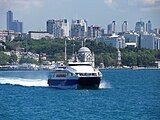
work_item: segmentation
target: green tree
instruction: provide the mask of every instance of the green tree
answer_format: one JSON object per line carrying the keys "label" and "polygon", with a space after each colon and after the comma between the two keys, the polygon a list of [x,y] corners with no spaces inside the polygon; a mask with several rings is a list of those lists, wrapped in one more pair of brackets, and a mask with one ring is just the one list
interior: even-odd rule
{"label": "green tree", "polygon": [[0,65],[4,65],[8,64],[9,58],[9,56],[5,54],[3,54],[5,53],[1,51],[0,54]]}
{"label": "green tree", "polygon": [[13,63],[17,62],[17,56],[14,54],[12,54],[9,58],[9,63]]}
{"label": "green tree", "polygon": [[137,66],[137,54],[135,52],[131,51],[132,52],[126,52],[122,54],[122,63],[123,65],[132,66]]}

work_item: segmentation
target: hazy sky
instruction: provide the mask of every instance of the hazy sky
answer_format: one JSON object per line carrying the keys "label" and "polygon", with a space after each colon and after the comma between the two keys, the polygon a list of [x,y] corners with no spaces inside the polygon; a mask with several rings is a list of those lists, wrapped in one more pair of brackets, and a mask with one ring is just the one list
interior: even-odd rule
{"label": "hazy sky", "polygon": [[117,26],[120,28],[123,21],[128,21],[130,29],[134,29],[135,23],[136,21],[140,21],[140,19],[145,22],[146,22],[151,19],[153,26],[153,27],[157,27],[160,28],[160,0],[0,0],[0,29],[6,29],[6,12],[11,9],[14,13],[14,19],[18,19],[18,20],[23,22],[24,24],[24,31],[28,33],[28,30],[46,30],[46,21],[49,19],[57,19],[66,18],[71,21],[71,19],[79,19],[84,18],[88,20],[89,25],[94,24],[99,25],[104,28],[106,29],[108,24],[112,22],[114,19],[117,23]]}

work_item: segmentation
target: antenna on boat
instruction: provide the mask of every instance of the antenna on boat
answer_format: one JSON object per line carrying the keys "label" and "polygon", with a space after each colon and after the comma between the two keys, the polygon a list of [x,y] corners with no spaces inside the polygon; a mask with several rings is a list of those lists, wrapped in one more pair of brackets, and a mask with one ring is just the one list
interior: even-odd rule
{"label": "antenna on boat", "polygon": [[73,40],[73,52],[72,50],[73,54],[72,52],[73,56],[75,53],[74,54],[75,48],[75,44]]}
{"label": "antenna on boat", "polygon": [[66,38],[65,41],[65,62],[67,59],[67,47]]}

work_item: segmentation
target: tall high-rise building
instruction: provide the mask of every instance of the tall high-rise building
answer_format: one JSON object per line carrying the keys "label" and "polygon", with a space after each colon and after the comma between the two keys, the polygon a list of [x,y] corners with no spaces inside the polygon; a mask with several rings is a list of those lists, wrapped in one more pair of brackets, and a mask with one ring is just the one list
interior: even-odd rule
{"label": "tall high-rise building", "polygon": [[116,33],[116,22],[114,20],[112,23],[112,32],[115,33]]}
{"label": "tall high-rise building", "polygon": [[8,11],[7,14],[7,30],[13,30],[14,32],[18,32],[22,33],[23,31],[23,23],[18,21],[19,20],[13,20],[13,12],[12,11]]}
{"label": "tall high-rise building", "polygon": [[64,19],[60,20],[48,20],[47,23],[47,32],[51,34],[54,34],[52,35],[56,38],[67,37],[69,36],[69,27],[67,19]]}
{"label": "tall high-rise building", "polygon": [[114,21],[112,21],[112,23],[108,25],[108,34],[111,34],[116,33],[116,22]]}
{"label": "tall high-rise building", "polygon": [[13,15],[12,11],[8,11],[7,14],[7,30],[12,30],[12,25],[13,19]]}
{"label": "tall high-rise building", "polygon": [[104,29],[100,29],[102,28],[96,25],[92,25],[88,27],[88,36],[87,34],[88,38],[94,39],[98,37],[102,36],[103,33],[104,35],[103,30]]}
{"label": "tall high-rise building", "polygon": [[12,23],[12,30],[14,30],[16,32],[21,32],[22,34],[23,30],[22,32],[23,27],[23,23],[18,21],[19,20],[14,20]]}
{"label": "tall high-rise building", "polygon": [[87,29],[88,31],[87,21],[85,19],[82,19],[78,20],[72,20],[71,29],[70,33],[71,31],[71,37],[82,38],[87,36]]}
{"label": "tall high-rise building", "polygon": [[152,31],[152,24],[150,20],[146,23],[146,32],[151,33]]}
{"label": "tall high-rise building", "polygon": [[124,21],[122,25],[122,32],[125,33],[129,30],[126,29],[128,29],[128,25],[127,21]]}
{"label": "tall high-rise building", "polygon": [[139,33],[145,32],[145,23],[141,21],[140,22],[136,22],[135,29],[136,32]]}
{"label": "tall high-rise building", "polygon": [[112,34],[112,24],[110,24],[106,27],[109,27],[107,29],[107,33],[110,34]]}

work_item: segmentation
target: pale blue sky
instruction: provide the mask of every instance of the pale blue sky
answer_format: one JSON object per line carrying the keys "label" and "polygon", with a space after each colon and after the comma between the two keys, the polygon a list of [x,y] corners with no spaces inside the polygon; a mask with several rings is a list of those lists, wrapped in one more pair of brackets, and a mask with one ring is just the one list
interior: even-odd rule
{"label": "pale blue sky", "polygon": [[14,13],[14,18],[24,22],[24,31],[28,33],[28,30],[45,30],[46,28],[46,21],[49,19],[57,19],[66,18],[71,21],[71,19],[79,19],[84,18],[88,20],[88,25],[94,24],[99,25],[104,28],[106,29],[108,24],[115,20],[119,29],[121,28],[121,25],[124,20],[128,21],[130,29],[134,29],[135,23],[136,21],[140,21],[140,19],[145,22],[146,22],[151,19],[153,26],[153,27],[157,27],[160,28],[160,0],[0,0],[0,29],[6,29],[6,14],[7,10],[12,10]]}

